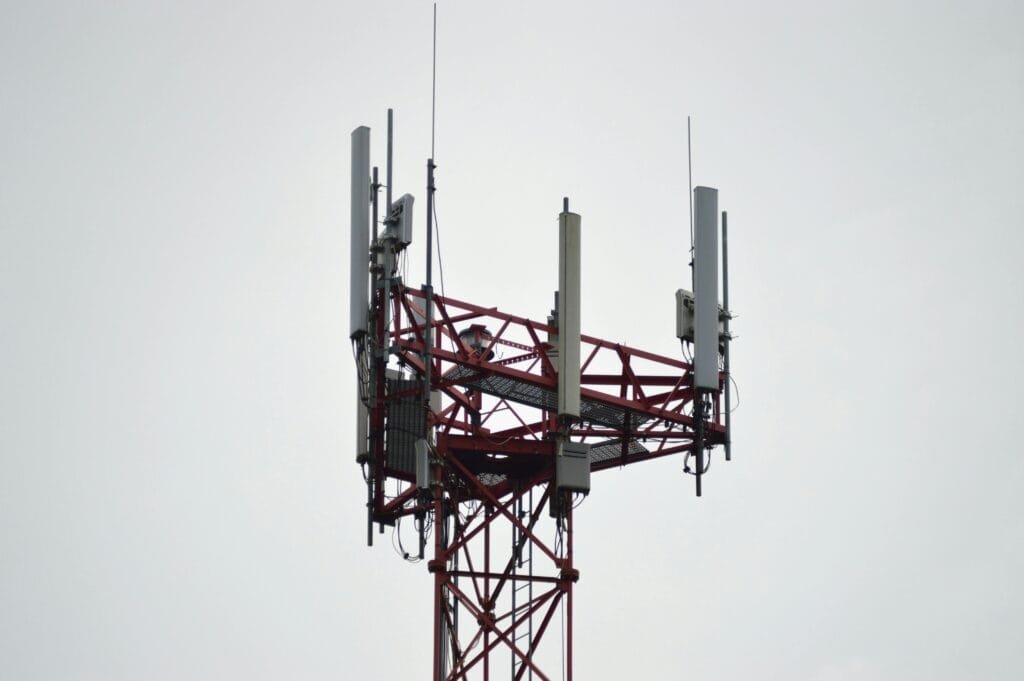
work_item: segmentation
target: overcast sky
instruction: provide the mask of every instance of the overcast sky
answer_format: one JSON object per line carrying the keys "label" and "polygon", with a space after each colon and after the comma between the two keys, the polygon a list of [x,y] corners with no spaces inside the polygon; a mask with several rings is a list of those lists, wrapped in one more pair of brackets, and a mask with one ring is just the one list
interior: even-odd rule
{"label": "overcast sky", "polygon": [[[714,462],[699,500],[677,457],[595,475],[590,496],[577,512],[576,679],[1014,680],[1024,676],[1024,465],[1020,405],[1024,227],[1024,10],[1018,2],[484,3],[440,2],[437,104],[437,203],[446,292],[456,297],[538,319],[546,315],[557,279],[556,215],[566,194],[583,219],[583,329],[592,335],[675,356],[673,291],[687,284],[686,115],[693,115],[694,183],[718,187],[729,215],[735,375],[739,388],[732,463]],[[427,678],[430,661],[430,579],[425,566],[403,563],[386,540],[366,548],[363,483],[354,461],[354,366],[347,336],[349,134],[358,124],[371,126],[373,162],[383,167],[386,107],[396,109],[396,192],[417,195],[417,229],[423,229],[424,165],[430,150],[430,2],[342,3],[5,2],[0,11],[0,673],[4,679],[318,679]],[[423,278],[423,232],[418,233],[409,280]]]}

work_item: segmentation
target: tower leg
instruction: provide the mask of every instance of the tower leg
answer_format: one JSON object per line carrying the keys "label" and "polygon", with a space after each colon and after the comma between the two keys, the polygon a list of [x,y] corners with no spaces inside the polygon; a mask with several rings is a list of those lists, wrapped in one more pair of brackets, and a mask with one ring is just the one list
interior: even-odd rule
{"label": "tower leg", "polygon": [[[572,563],[572,511],[568,508],[560,521],[549,518],[546,508],[551,499],[551,482],[542,483],[543,494],[529,495],[530,487],[514,491],[497,487],[493,490],[465,469],[457,459],[448,458],[446,470],[449,483],[456,472],[461,498],[452,498],[437,487],[433,499],[434,556],[428,565],[434,577],[434,681],[453,681],[457,679],[482,679],[488,681],[492,670],[507,669],[514,660],[515,680],[534,679],[541,681],[561,678],[563,660],[567,679],[572,677],[572,589],[579,576]],[[537,566],[527,574],[516,570],[518,556],[528,544]],[[444,541],[444,507],[462,517]],[[567,624],[563,638],[559,624],[553,634],[549,625],[562,610]],[[518,592],[527,598],[512,598],[517,585],[533,585]],[[517,537],[518,545],[496,539],[500,536]],[[457,618],[456,609],[462,610],[464,616]]]}
{"label": "tower leg", "polygon": [[566,511],[566,557],[563,569],[563,580],[566,593],[566,639],[564,643],[566,651],[566,681],[572,681],[573,675],[573,585],[578,578],[578,574],[573,567],[573,511],[571,503]]}
{"label": "tower leg", "polygon": [[434,545],[433,559],[428,563],[429,570],[433,573],[434,577],[433,656],[434,660],[432,677],[433,681],[443,681],[446,677],[444,648],[446,644],[444,633],[444,601],[445,595],[444,584],[448,578],[446,569],[447,561],[444,543],[443,522],[444,524],[443,492],[440,486],[436,486],[433,491]]}

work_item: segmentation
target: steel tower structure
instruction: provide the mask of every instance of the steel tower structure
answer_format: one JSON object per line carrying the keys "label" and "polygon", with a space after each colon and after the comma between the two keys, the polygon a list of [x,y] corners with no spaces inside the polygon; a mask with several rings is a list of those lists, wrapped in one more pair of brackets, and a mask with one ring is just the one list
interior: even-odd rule
{"label": "steel tower structure", "polygon": [[[428,161],[427,206],[428,284],[420,288],[409,288],[398,275],[398,264],[411,240],[412,197],[392,202],[388,185],[387,214],[378,234],[378,169],[369,170],[369,129],[360,127],[353,134],[353,260],[352,333],[359,375],[358,456],[367,483],[368,543],[373,544],[373,525],[400,527],[403,520],[413,524],[419,544],[404,556],[425,559],[433,581],[433,679],[573,679],[573,589],[580,575],[573,558],[574,504],[590,490],[590,473],[675,454],[685,455],[685,470],[696,475],[698,495],[708,449],[728,443],[728,313],[718,307],[717,249],[708,250],[709,233],[717,240],[717,210],[697,188],[697,272],[710,253],[716,260],[714,290],[695,276],[695,294],[677,293],[677,332],[685,347],[696,342],[696,359],[667,357],[579,333],[579,216],[569,211],[567,199],[559,216],[560,274],[554,309],[543,322],[433,293],[430,280],[433,163]],[[702,303],[714,302],[713,339],[701,345]]]}

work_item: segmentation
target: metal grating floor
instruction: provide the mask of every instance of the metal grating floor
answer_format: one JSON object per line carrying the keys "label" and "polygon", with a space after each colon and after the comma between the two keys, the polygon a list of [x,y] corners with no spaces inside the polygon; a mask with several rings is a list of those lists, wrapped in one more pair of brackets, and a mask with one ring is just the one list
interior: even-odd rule
{"label": "metal grating floor", "polygon": [[[557,410],[557,391],[539,387],[531,383],[504,376],[488,375],[469,367],[457,366],[445,374],[444,378],[461,386],[472,388],[484,393],[505,399],[509,401],[551,411]],[[649,421],[651,417],[585,398],[581,400],[580,415],[583,422],[595,423],[615,428],[624,428],[627,413],[631,414],[630,428],[636,428]]]}
{"label": "metal grating floor", "polygon": [[[601,462],[620,458],[622,453],[621,439],[615,439],[593,444],[590,449],[589,460],[592,465]],[[627,457],[648,453],[648,450],[636,440],[634,439],[629,441],[627,448]]]}

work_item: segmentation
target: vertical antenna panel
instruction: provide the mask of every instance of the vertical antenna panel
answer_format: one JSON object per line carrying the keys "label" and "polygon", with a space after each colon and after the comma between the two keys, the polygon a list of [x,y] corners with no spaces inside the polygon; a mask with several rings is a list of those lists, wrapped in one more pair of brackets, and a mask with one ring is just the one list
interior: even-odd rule
{"label": "vertical antenna panel", "polygon": [[369,460],[368,423],[369,416],[367,408],[363,402],[361,386],[357,382],[356,399],[357,408],[356,447],[356,459],[357,463],[363,463]]}
{"label": "vertical antenna panel", "polygon": [[369,285],[369,224],[371,191],[370,186],[370,128],[361,125],[353,131],[351,137],[351,162],[350,285],[350,338],[356,338],[365,334],[368,326]]}
{"label": "vertical antenna panel", "polygon": [[414,445],[415,457],[415,475],[417,487],[421,490],[428,490],[430,487],[430,474],[429,447],[426,439],[421,438],[416,440]]}
{"label": "vertical antenna panel", "polygon": [[558,364],[558,416],[578,419],[580,415],[580,332],[581,232],[581,219],[579,215],[571,212],[561,212],[559,219],[559,280],[558,303],[558,335],[559,341]]}
{"label": "vertical antenna panel", "polygon": [[695,367],[695,387],[718,391],[718,375],[719,316],[718,295],[718,189],[697,186],[693,191],[694,205],[694,237],[695,243],[694,266],[694,277],[695,317],[694,321],[695,349],[694,363]]}

